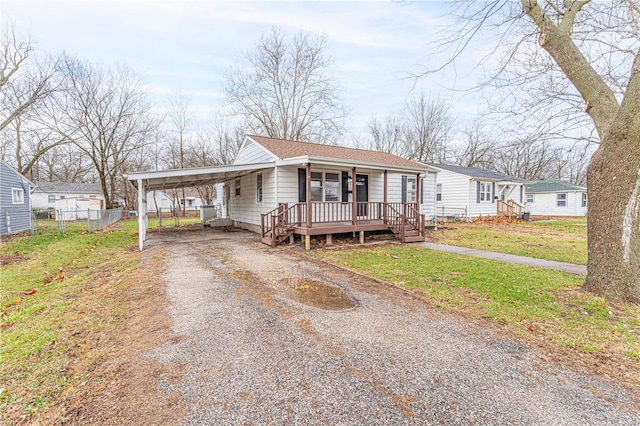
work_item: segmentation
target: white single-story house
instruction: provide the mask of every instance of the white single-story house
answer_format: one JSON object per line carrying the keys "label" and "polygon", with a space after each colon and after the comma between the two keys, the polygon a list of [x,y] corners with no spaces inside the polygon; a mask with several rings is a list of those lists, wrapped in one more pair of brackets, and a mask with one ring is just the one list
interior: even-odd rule
{"label": "white single-story house", "polygon": [[4,161],[0,160],[0,235],[9,235],[24,231],[31,230],[32,226],[31,217],[31,190],[35,185],[12,167]]}
{"label": "white single-story house", "polygon": [[438,175],[436,187],[436,215],[440,218],[470,219],[482,216],[499,216],[520,217],[525,199],[526,193],[525,184],[529,181],[494,171],[477,168],[443,164],[429,163],[428,165],[438,171]]}
{"label": "white single-story house", "polygon": [[260,233],[263,242],[274,246],[292,235],[302,235],[308,248],[311,235],[326,235],[329,242],[333,233],[359,232],[362,241],[366,231],[391,230],[404,242],[424,240],[425,215],[432,216],[435,212],[436,169],[392,154],[380,152],[249,135],[245,138],[233,165],[202,168],[130,173],[127,177],[138,189],[140,242],[141,249],[146,236],[147,218],[147,192],[208,184],[224,183],[223,203],[234,225]]}
{"label": "white single-story house", "polygon": [[32,195],[32,207],[36,210],[40,210],[55,209],[57,200],[69,198],[85,198],[101,200],[101,209],[107,208],[104,205],[104,198],[100,184],[92,183],[69,183],[47,182],[35,182],[36,187]]}
{"label": "white single-story house", "polygon": [[530,214],[536,216],[585,216],[587,213],[587,188],[583,186],[560,180],[554,179],[542,179],[526,185],[527,205],[530,210]]}

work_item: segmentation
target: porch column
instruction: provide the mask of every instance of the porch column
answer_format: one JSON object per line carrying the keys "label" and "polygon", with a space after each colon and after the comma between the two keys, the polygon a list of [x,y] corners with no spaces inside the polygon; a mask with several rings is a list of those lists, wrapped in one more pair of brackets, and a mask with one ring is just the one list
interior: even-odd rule
{"label": "porch column", "polygon": [[421,187],[420,180],[420,176],[419,172],[416,176],[416,203],[418,207],[417,210],[419,211],[421,210],[419,206],[421,205]]}
{"label": "porch column", "polygon": [[312,216],[311,193],[311,164],[307,162],[306,167],[306,225],[308,228],[312,228]]}
{"label": "porch column", "polygon": [[387,224],[387,213],[388,193],[388,174],[387,170],[384,170],[383,177],[383,223]]}
{"label": "porch column", "polygon": [[144,242],[146,239],[146,231],[148,227],[147,206],[146,191],[142,179],[138,179],[138,214],[139,236],[139,250],[143,249]]}
{"label": "porch column", "polygon": [[357,220],[357,183],[356,178],[357,168],[353,166],[352,171],[352,184],[353,182],[352,189],[352,224],[356,226]]}

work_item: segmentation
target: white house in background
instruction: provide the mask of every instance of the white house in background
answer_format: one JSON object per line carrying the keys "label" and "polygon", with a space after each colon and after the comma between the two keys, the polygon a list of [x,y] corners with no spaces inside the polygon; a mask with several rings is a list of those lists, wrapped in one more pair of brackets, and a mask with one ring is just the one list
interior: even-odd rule
{"label": "white house in background", "polygon": [[332,234],[358,232],[362,241],[366,231],[392,230],[403,242],[424,240],[424,214],[430,217],[435,213],[435,190],[437,169],[387,153],[373,151],[254,136],[248,135],[245,139],[233,165],[204,168],[132,173],[127,176],[139,190],[139,231],[141,249],[146,235],[147,191],[173,189],[209,184],[224,183],[223,204],[227,206],[228,215],[235,225],[258,232],[266,244],[275,245],[294,235],[302,235],[308,248],[311,235],[326,235],[329,243]]}
{"label": "white house in background", "polygon": [[174,209],[179,208],[181,211],[186,202],[186,211],[194,211],[200,209],[203,204],[202,200],[196,190],[192,188],[185,188],[185,199],[182,198],[182,191],[181,189],[173,191],[161,191],[163,190],[152,191],[147,194],[147,210],[154,212],[159,210],[160,208],[162,212],[170,212]]}
{"label": "white house in background", "polygon": [[78,197],[68,197],[55,200],[55,219],[68,221],[73,220],[84,220],[90,217],[97,218],[99,214],[91,212],[94,212],[102,210],[103,201],[96,198]]}
{"label": "white house in background", "polygon": [[0,159],[0,235],[8,235],[29,230],[31,229],[31,201],[30,192],[34,184],[12,167]]}
{"label": "white house in background", "polygon": [[519,216],[526,197],[525,183],[529,181],[493,171],[478,168],[429,163],[429,165],[438,171],[436,190],[436,213],[438,217],[461,219],[470,219],[479,217],[507,215],[512,216]]}
{"label": "white house in background", "polygon": [[101,201],[101,209],[105,209],[104,202],[104,198],[100,184],[92,183],[68,183],[46,182],[35,182],[35,189],[32,194],[32,208],[38,210],[55,209],[57,200],[69,198],[87,198]]}
{"label": "white house in background", "polygon": [[555,179],[543,179],[526,185],[527,205],[529,206],[531,215],[540,216],[585,216],[587,213],[587,188],[583,186],[578,185],[568,182]]}

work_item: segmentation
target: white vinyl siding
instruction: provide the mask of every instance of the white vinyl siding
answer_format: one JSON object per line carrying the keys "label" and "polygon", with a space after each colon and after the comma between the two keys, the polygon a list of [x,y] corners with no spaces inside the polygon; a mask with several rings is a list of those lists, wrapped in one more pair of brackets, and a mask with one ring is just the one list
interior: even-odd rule
{"label": "white vinyl siding", "polygon": [[252,164],[272,161],[276,158],[264,148],[260,145],[251,140],[247,139],[246,138],[245,142],[238,153],[234,162],[234,164]]}
{"label": "white vinyl siding", "polygon": [[[262,175],[263,197],[263,203],[256,203],[257,197],[257,173],[251,173],[240,178],[241,195],[237,196],[231,196],[228,208],[231,219],[237,222],[250,225],[259,226],[261,222],[261,215],[270,211],[277,207],[275,189],[275,168],[260,171]],[[234,186],[235,180],[230,182]]]}
{"label": "white vinyl siding", "polygon": [[531,216],[571,216],[578,217],[585,216],[587,212],[587,207],[582,205],[582,197],[583,191],[572,192],[564,191],[560,194],[566,194],[566,206],[557,207],[558,197],[558,192],[551,192],[528,194],[529,195],[535,195],[535,202],[529,204]]}

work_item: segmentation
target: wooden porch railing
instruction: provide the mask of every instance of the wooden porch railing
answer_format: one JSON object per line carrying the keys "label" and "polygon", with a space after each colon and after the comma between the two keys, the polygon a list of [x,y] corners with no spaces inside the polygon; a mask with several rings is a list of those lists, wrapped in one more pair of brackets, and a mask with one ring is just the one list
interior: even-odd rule
{"label": "wooden porch railing", "polygon": [[496,204],[497,208],[497,216],[500,217],[519,218],[522,216],[523,206],[513,200],[508,200],[504,201],[499,199]]}
{"label": "wooden porch railing", "polygon": [[[357,202],[355,208],[355,217],[353,202],[311,202],[311,225],[316,224],[339,223],[356,225],[360,223],[378,221],[382,224],[388,224],[400,238],[402,242],[407,242],[407,232],[412,233],[408,237],[424,236],[425,220],[424,215],[420,214],[417,204],[409,203]],[[288,237],[295,227],[305,226],[307,222],[307,202],[301,202],[290,206],[286,203],[282,203],[276,208],[265,214],[261,214],[261,237],[264,242],[270,245],[275,246]]]}

